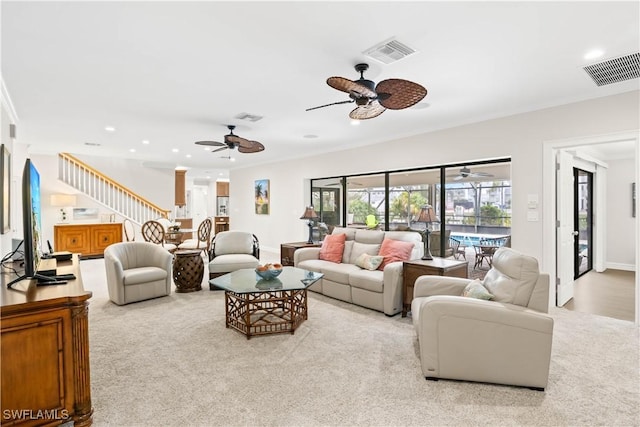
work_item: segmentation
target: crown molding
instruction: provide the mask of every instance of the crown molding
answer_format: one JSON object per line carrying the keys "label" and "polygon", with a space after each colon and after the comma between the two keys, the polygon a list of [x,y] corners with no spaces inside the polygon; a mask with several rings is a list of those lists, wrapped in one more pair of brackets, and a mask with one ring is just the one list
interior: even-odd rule
{"label": "crown molding", "polygon": [[16,124],[19,120],[12,101],[8,91],[5,84],[4,80],[0,74],[0,100],[3,107],[6,111],[12,124]]}

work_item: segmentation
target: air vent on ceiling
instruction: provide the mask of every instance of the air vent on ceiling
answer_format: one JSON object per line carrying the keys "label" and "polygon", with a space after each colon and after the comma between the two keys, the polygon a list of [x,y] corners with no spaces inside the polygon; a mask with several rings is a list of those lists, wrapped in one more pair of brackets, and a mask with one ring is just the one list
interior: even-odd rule
{"label": "air vent on ceiling", "polygon": [[263,116],[254,115],[244,112],[236,115],[235,118],[242,120],[244,120],[254,122],[261,120]]}
{"label": "air vent on ceiling", "polygon": [[404,44],[394,39],[390,39],[364,51],[363,53],[371,58],[372,58],[385,64],[390,64],[406,57],[416,52],[417,51]]}
{"label": "air vent on ceiling", "polygon": [[636,78],[640,77],[640,53],[637,52],[632,54],[627,55],[611,59],[583,67],[584,69],[593,80],[597,86],[601,86]]}

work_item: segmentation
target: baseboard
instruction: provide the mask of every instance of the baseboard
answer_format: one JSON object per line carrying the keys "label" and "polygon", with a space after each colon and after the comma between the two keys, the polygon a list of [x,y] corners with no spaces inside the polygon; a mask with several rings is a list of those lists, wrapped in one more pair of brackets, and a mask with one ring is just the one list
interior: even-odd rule
{"label": "baseboard", "polygon": [[631,271],[635,272],[635,267],[633,264],[613,263],[606,263],[606,268],[611,269],[627,271]]}

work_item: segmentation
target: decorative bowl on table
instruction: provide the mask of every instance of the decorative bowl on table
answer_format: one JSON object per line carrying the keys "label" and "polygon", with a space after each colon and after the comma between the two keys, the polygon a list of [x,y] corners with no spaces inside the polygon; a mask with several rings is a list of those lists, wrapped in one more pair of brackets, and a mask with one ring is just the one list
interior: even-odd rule
{"label": "decorative bowl on table", "polygon": [[255,270],[256,274],[263,280],[271,280],[276,278],[282,271],[282,265],[278,264],[264,264],[266,265],[258,266]]}

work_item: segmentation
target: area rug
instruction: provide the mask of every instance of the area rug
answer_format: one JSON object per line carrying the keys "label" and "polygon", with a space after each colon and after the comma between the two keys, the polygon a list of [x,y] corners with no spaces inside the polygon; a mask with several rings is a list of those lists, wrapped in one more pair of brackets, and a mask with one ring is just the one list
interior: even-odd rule
{"label": "area rug", "polygon": [[309,297],[309,317],[294,334],[255,337],[249,340],[235,330],[225,328],[224,293],[206,290],[170,296],[119,307],[107,300],[104,288],[94,290],[89,312],[92,397],[95,426],[502,426],[637,426],[640,420],[638,329],[633,323],[554,308],[555,327],[549,385],[545,392],[507,386],[453,381],[426,381],[421,373],[417,341],[410,318],[394,317],[311,293]]}

